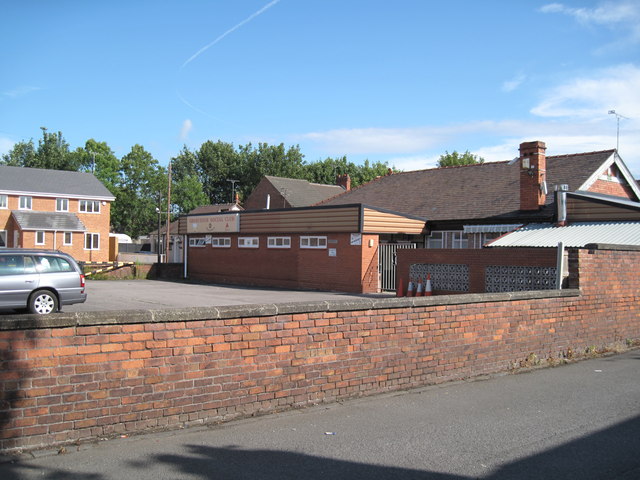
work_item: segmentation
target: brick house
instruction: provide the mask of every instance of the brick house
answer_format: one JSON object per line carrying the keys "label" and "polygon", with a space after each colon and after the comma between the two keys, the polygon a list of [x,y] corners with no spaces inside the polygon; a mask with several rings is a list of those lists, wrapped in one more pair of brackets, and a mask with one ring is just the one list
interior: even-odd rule
{"label": "brick house", "polygon": [[91,173],[5,166],[0,166],[0,248],[36,248],[61,250],[70,254],[78,261],[109,261],[110,205],[115,198],[103,184]]}
{"label": "brick house", "polygon": [[254,210],[287,208],[306,207],[319,203],[342,193],[350,189],[350,179],[348,175],[342,175],[337,177],[337,185],[328,185],[313,183],[300,179],[295,179],[271,176],[264,176],[246,200],[242,206],[247,210]]}

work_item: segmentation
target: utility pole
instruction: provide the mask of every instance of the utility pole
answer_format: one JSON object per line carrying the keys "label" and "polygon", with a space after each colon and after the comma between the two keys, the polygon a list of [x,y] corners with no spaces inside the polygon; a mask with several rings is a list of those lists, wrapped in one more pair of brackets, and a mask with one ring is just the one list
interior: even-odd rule
{"label": "utility pole", "polygon": [[171,201],[172,165],[171,160],[170,159],[168,166],[168,184],[167,207],[167,219],[166,230],[165,253],[165,263],[169,263],[170,239],[170,227]]}

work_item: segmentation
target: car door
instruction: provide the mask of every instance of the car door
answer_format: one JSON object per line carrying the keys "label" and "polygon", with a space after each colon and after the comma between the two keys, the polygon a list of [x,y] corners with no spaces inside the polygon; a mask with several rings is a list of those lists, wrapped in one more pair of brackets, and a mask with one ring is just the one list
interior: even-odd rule
{"label": "car door", "polygon": [[0,307],[11,308],[19,308],[26,307],[30,293],[39,286],[39,275],[36,270],[34,262],[32,257],[19,254],[0,254]]}
{"label": "car door", "polygon": [[39,255],[35,257],[36,269],[40,273],[39,283],[40,288],[44,288],[49,287],[58,292],[59,300],[61,305],[72,302],[77,301],[82,298],[83,287],[82,289],[80,274],[69,261],[62,257],[50,255]]}

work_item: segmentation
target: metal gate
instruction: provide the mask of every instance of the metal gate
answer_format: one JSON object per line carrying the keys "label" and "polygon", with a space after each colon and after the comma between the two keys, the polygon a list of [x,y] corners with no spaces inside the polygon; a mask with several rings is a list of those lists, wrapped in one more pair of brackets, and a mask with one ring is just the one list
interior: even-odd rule
{"label": "metal gate", "polygon": [[396,291],[396,253],[398,249],[405,248],[417,249],[417,244],[413,243],[403,243],[399,244],[379,244],[378,259],[380,286],[381,291]]}

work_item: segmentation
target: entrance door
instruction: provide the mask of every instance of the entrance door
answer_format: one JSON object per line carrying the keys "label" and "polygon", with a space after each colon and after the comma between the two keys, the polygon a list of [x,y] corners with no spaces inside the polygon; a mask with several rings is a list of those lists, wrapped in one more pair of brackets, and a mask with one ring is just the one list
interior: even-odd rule
{"label": "entrance door", "polygon": [[417,249],[417,244],[413,243],[395,243],[393,244],[380,244],[379,247],[378,258],[380,285],[381,291],[396,291],[396,253],[398,249],[405,248]]}

